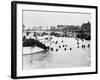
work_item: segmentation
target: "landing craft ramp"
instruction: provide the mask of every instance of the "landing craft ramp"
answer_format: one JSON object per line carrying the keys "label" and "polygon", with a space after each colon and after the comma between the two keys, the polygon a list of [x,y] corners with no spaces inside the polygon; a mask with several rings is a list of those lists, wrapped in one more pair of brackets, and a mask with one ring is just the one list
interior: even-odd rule
{"label": "landing craft ramp", "polygon": [[46,51],[50,48],[48,47],[44,44],[38,41],[39,40],[30,39],[26,39],[28,40],[24,40],[23,43],[23,54],[30,54],[39,52],[44,51]]}

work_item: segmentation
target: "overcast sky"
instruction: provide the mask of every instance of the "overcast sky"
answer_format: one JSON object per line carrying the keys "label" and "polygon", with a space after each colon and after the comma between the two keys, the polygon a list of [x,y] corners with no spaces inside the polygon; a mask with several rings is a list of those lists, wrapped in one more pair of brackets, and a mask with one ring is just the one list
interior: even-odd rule
{"label": "overcast sky", "polygon": [[66,25],[79,25],[79,26],[83,24],[81,23],[87,23],[89,20],[91,23],[91,14],[84,14],[70,13],[63,13],[49,12],[44,12],[30,11],[23,11],[23,24],[27,26],[33,27],[34,26],[55,26],[59,24]]}

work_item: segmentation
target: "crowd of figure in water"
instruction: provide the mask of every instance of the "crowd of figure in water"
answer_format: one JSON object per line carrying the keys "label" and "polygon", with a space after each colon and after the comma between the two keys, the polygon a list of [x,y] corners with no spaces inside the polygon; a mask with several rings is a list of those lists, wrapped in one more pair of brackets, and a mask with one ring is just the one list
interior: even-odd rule
{"label": "crowd of figure in water", "polygon": [[[84,44],[80,44],[80,42],[88,41],[90,40],[86,40],[82,38],[83,39],[76,37],[70,37],[72,38],[66,37],[62,37],[50,36],[51,35],[46,36],[48,35],[40,37],[33,34],[34,33],[25,32],[27,33],[23,33],[23,47],[32,47],[37,46],[43,48],[45,50],[56,51],[57,52],[60,50],[58,49],[63,49],[64,51],[68,50],[72,51],[73,50],[73,46],[71,46],[69,47],[70,44],[73,44],[73,40],[71,43],[70,41],[71,38],[75,40],[74,41],[77,43],[75,44],[73,45],[78,45],[75,47],[80,48],[84,48],[82,49],[89,48],[90,48],[90,43]],[[68,39],[70,40],[68,41],[65,40]],[[70,42],[70,43],[68,46],[69,41]],[[54,46],[57,45],[57,47]]]}

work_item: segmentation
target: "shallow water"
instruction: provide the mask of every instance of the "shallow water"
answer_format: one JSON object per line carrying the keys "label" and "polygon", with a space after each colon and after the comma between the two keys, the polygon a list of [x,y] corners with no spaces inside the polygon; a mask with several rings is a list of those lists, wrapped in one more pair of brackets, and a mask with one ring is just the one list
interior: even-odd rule
{"label": "shallow water", "polygon": [[[55,68],[70,67],[79,67],[90,66],[91,64],[91,54],[90,54],[91,52],[90,47],[87,47],[88,44],[90,44],[90,41],[87,41],[83,40],[85,41],[79,40],[78,41],[74,38],[59,38],[55,37],[55,39],[51,40],[49,44],[47,41],[46,45],[51,45],[49,46],[53,48],[53,52],[51,49],[48,51],[41,52],[37,53],[25,54],[23,54],[23,68],[24,70],[33,69],[37,69],[40,68],[38,69],[42,68],[40,69],[49,68]],[[82,45],[85,45],[85,48],[82,48]],[[60,48],[59,49],[59,44],[62,47]],[[56,45],[55,42],[57,41],[58,41]],[[79,42],[79,44],[76,43]],[[79,48],[76,47],[79,46]],[[63,49],[66,48],[66,50]],[[58,51],[55,50],[58,49]],[[63,46],[64,44],[64,48]],[[71,47],[71,51],[70,49]],[[66,45],[68,46],[65,46]]]}

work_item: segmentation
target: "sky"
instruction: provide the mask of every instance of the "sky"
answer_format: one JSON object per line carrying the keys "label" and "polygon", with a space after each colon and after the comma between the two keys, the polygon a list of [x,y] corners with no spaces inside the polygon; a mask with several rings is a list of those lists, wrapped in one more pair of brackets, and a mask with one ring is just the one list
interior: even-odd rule
{"label": "sky", "polygon": [[45,12],[41,11],[43,12],[39,11],[23,11],[23,24],[28,27],[32,27],[31,28],[34,26],[55,26],[59,24],[60,26],[60,24],[63,25],[77,25],[81,26],[83,23],[87,23],[89,20],[91,23],[91,14],[87,14],[73,13],[69,12],[71,13],[66,12],[66,13],[52,12]]}

